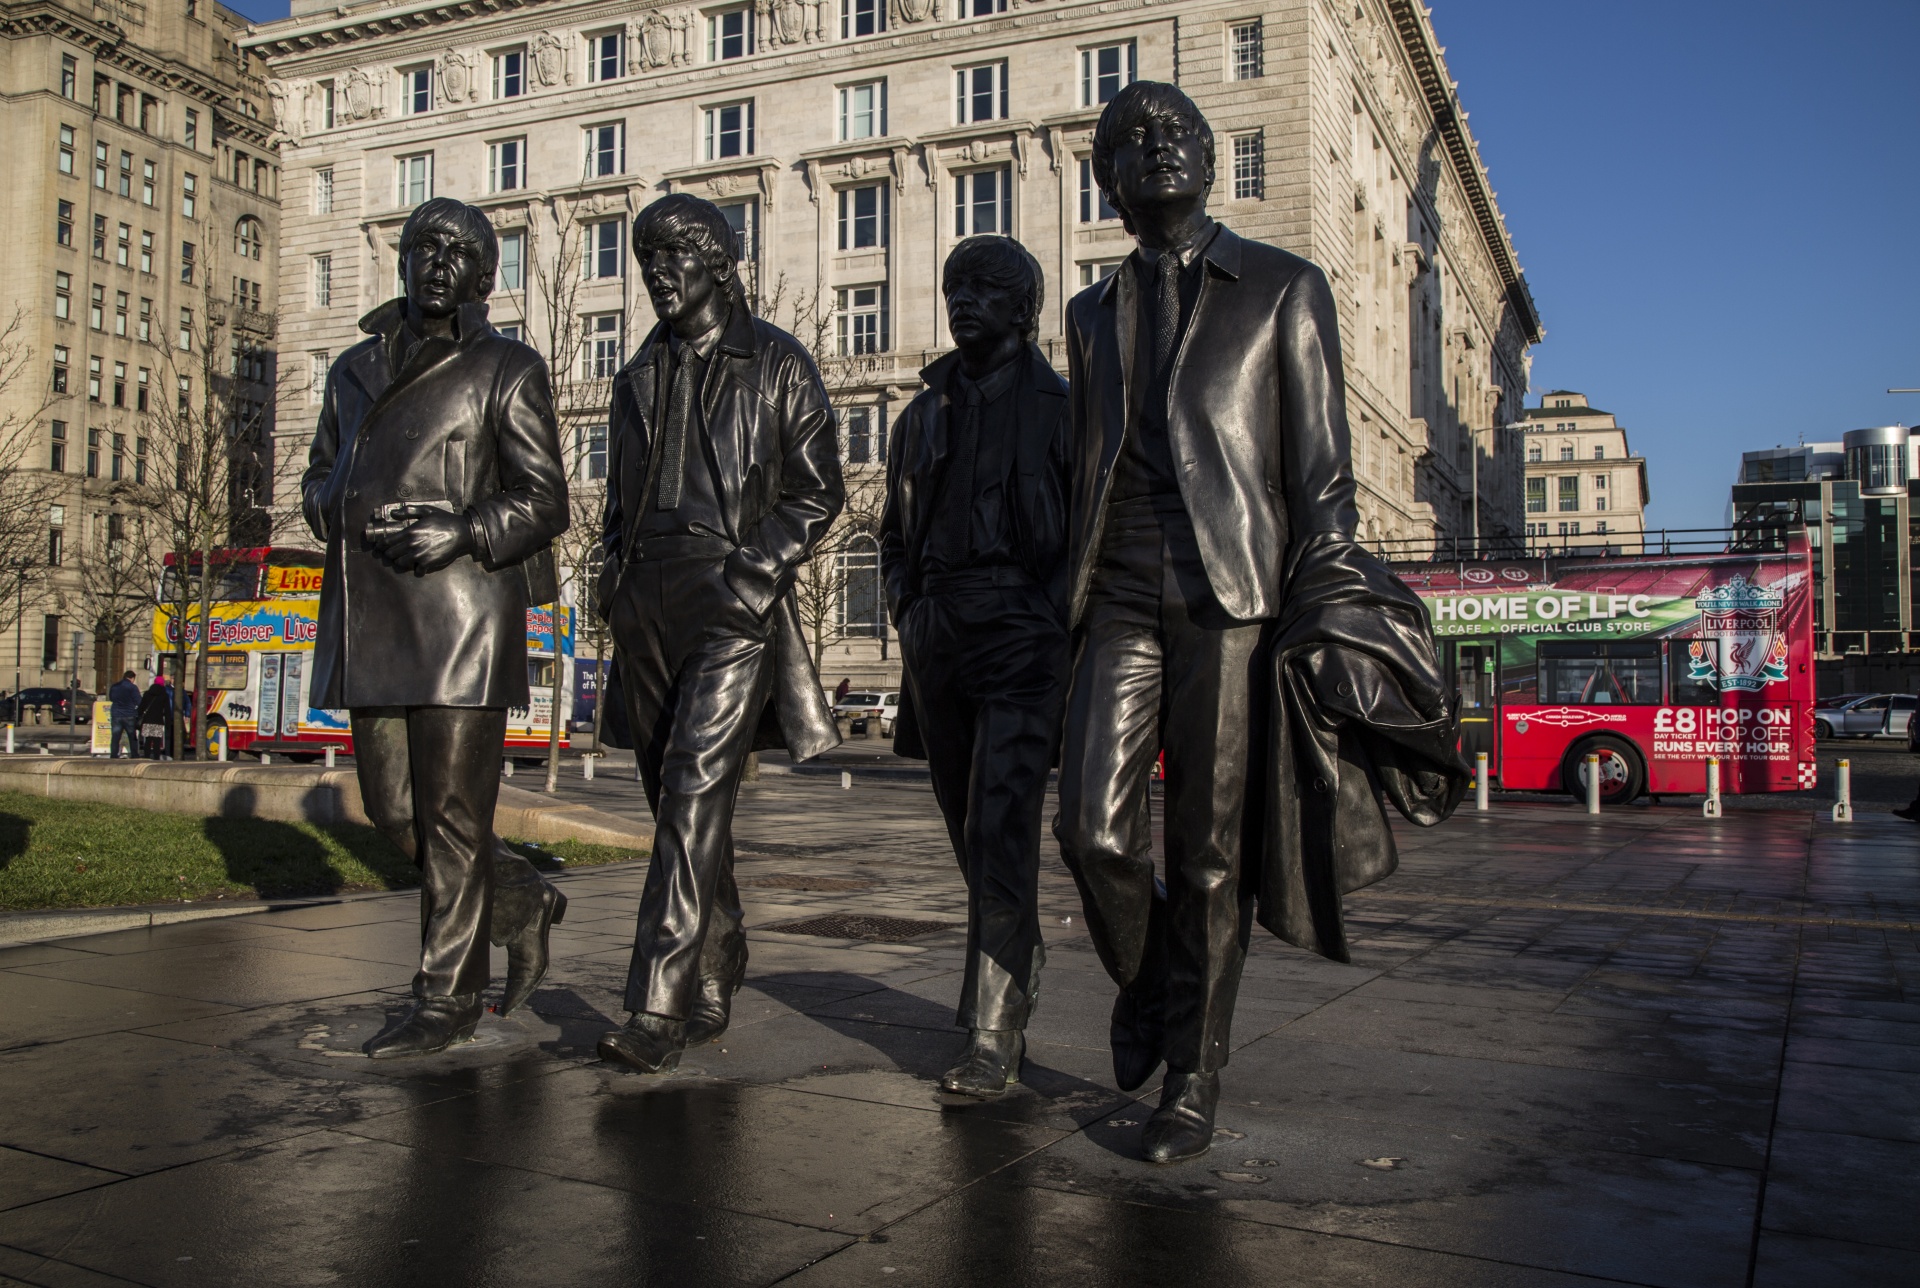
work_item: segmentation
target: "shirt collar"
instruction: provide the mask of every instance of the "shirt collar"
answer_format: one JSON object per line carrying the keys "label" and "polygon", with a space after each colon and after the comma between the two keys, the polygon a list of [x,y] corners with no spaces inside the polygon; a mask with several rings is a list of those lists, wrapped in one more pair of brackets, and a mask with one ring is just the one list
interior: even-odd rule
{"label": "shirt collar", "polygon": [[1204,253],[1221,226],[1209,217],[1195,233],[1182,243],[1162,251],[1140,245],[1136,252],[1147,267],[1156,267],[1159,256],[1164,253],[1174,255],[1183,269],[1190,267]]}
{"label": "shirt collar", "polygon": [[954,373],[962,400],[969,400],[976,394],[982,404],[993,403],[1010,389],[1018,374],[1025,354],[1023,352],[977,381],[967,376],[963,367],[955,366]]}

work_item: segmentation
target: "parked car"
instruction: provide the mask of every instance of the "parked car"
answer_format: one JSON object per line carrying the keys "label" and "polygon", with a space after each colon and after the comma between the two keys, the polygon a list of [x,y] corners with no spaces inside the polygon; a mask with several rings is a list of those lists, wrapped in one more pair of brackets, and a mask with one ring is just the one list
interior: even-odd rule
{"label": "parked car", "polygon": [[[48,713],[54,723],[65,723],[69,717],[69,702],[72,691],[65,688],[34,687],[24,688],[16,695],[10,695],[0,698],[0,721],[20,724],[37,709]],[[78,717],[82,722],[90,723],[94,695],[81,689],[77,695],[79,704]]]}
{"label": "parked car", "polygon": [[831,708],[836,718],[845,718],[851,721],[878,720],[881,737],[892,738],[899,700],[898,691],[873,692],[850,691]]}
{"label": "parked car", "polygon": [[[1904,736],[1916,700],[1906,695],[1870,694],[1858,697],[1839,705],[1816,710],[1814,718],[1816,737],[1822,739],[1841,737],[1873,737],[1889,733]],[[1896,717],[1895,702],[1901,703]],[[1899,722],[1888,727],[1895,718]]]}
{"label": "parked car", "polygon": [[1885,726],[1881,731],[1884,736],[1907,739],[1916,710],[1920,708],[1920,698],[1913,695],[1892,695],[1887,713]]}
{"label": "parked car", "polygon": [[1814,704],[1814,710],[1819,711],[1844,706],[1851,702],[1870,695],[1862,693],[1847,693],[1818,698]]}

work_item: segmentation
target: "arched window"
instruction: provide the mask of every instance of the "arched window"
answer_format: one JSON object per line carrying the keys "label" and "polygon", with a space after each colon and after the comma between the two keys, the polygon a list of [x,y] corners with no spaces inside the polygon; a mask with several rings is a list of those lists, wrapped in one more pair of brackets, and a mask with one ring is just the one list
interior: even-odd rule
{"label": "arched window", "polygon": [[235,252],[242,258],[260,260],[263,254],[263,231],[259,221],[250,216],[240,218],[235,229]]}
{"label": "arched window", "polygon": [[841,585],[839,624],[842,635],[850,637],[880,637],[884,630],[884,610],[880,586],[878,544],[872,536],[860,532],[849,538],[838,556]]}

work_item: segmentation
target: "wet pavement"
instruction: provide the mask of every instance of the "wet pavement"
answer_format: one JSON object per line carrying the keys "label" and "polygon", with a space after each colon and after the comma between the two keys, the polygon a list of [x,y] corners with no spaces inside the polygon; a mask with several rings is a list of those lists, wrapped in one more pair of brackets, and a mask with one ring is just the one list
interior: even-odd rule
{"label": "wet pavement", "polygon": [[[1114,1091],[1105,1040],[1112,991],[1090,950],[1071,883],[1050,853],[1042,890],[1049,955],[1024,1084],[997,1103],[963,1103],[935,1089],[960,1040],[951,1024],[964,937],[954,928],[891,944],[827,939],[768,928],[839,912],[960,924],[964,892],[924,786],[769,774],[744,791],[738,835],[753,962],[731,1031],[664,1080],[599,1064],[593,1039],[617,1019],[641,870],[632,864],[565,876],[571,908],[531,1015],[485,1019],[476,1041],[433,1059],[374,1064],[357,1047],[403,1004],[417,927],[414,895],[383,896],[0,950],[0,1282],[52,1285],[1159,1285],[1894,1285],[1920,1282],[1920,828],[1878,814],[1842,828],[1806,812],[1734,812],[1714,823],[1683,807],[1637,807],[1591,819],[1565,803],[1505,802],[1426,832],[1402,827],[1402,871],[1349,901],[1356,960],[1329,964],[1255,932],[1211,1156],[1163,1169],[1137,1160],[1138,1130],[1154,1103]],[[604,807],[634,808],[633,785],[608,774],[591,786]]]}

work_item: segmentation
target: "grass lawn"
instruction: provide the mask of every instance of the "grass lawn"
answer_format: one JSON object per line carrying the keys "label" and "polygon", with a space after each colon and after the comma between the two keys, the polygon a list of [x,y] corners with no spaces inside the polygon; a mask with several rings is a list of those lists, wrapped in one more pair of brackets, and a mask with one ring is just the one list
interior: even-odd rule
{"label": "grass lawn", "polygon": [[[0,910],[70,908],[262,897],[277,898],[417,887],[418,870],[370,826],[325,828],[302,822],[198,817],[0,791]],[[562,842],[515,846],[546,868],[598,865],[646,855],[622,848]]]}

